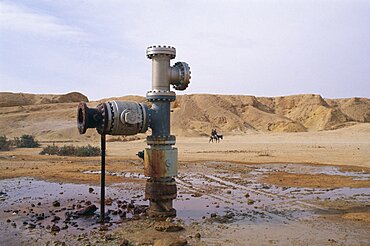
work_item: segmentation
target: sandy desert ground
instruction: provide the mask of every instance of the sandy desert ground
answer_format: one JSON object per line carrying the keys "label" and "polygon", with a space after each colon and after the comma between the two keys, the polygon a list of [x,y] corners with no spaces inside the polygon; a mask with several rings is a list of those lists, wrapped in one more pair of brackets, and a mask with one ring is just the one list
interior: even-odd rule
{"label": "sandy desert ground", "polygon": [[[41,148],[29,149],[20,148],[0,152],[0,211],[1,245],[229,245],[370,245],[370,131],[368,99],[325,100],[316,96],[306,96],[287,99],[257,99],[249,104],[243,99],[223,96],[222,100],[230,102],[233,114],[225,113],[228,117],[213,116],[210,110],[206,114],[189,116],[190,121],[180,122],[185,105],[204,105],[200,96],[184,97],[175,105],[173,126],[179,150],[178,198],[175,202],[178,217],[172,220],[156,221],[145,216],[146,202],[143,197],[145,181],[142,162],[135,154],[146,147],[145,135],[129,139],[111,139],[107,144],[107,193],[108,201],[107,208],[111,221],[104,226],[96,223],[96,216],[79,217],[75,215],[78,210],[90,204],[99,204],[99,178],[100,162],[99,157],[77,157],[43,156],[38,154],[45,145],[52,144],[99,145],[99,137],[92,129],[86,136],[79,136],[75,127],[75,102],[54,103],[61,98],[43,96],[36,98],[31,96],[21,105],[3,105],[0,117],[0,133],[11,137],[26,133],[35,135],[42,144]],[[217,124],[226,138],[219,143],[209,143],[206,135],[218,118]],[[325,112],[318,118],[328,117],[320,122],[315,117],[320,112]],[[298,115],[302,108],[311,108]],[[256,107],[263,110],[254,115]],[[248,115],[256,118],[247,122]],[[347,110],[359,104],[356,110]]]}

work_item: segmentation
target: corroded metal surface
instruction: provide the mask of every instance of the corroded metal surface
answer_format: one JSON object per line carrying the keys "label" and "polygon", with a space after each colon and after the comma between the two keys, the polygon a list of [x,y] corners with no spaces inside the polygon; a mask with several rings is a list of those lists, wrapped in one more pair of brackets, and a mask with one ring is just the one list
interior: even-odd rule
{"label": "corroded metal surface", "polygon": [[165,177],[173,177],[177,175],[177,160],[178,152],[177,148],[173,148],[167,149],[153,147],[151,148],[146,148],[144,152],[144,172],[145,176],[158,178]]}
{"label": "corroded metal surface", "polygon": [[151,199],[154,201],[162,200],[175,199],[177,194],[177,188],[176,183],[174,179],[172,179],[169,181],[165,182],[157,181],[152,179],[148,179],[146,183],[145,192],[145,198],[147,199]]}
{"label": "corroded metal surface", "polygon": [[146,181],[145,195],[145,199],[147,199],[150,201],[150,205],[147,214],[152,217],[176,217],[176,211],[173,207],[173,199],[175,199],[177,195],[177,188],[176,183],[174,178],[161,178],[157,179],[151,178]]}

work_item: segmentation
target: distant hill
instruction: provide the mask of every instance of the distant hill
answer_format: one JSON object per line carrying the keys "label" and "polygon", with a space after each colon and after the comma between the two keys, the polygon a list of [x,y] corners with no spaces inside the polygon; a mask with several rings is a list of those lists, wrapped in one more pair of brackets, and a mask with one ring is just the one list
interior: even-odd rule
{"label": "distant hill", "polygon": [[82,94],[78,92],[73,92],[65,94],[60,95],[46,94],[38,94],[18,93],[4,92],[0,92],[0,107],[9,107],[16,106],[35,105],[43,104],[60,103],[67,103],[84,101],[88,102],[88,98]]}
{"label": "distant hill", "polygon": [[[224,134],[245,134],[251,132],[296,132],[330,130],[347,127],[357,124],[370,122],[370,98],[324,99],[320,95],[310,94],[275,97],[261,97],[237,95],[224,95],[194,94],[195,95],[178,95],[176,101],[172,103],[171,124],[171,132],[179,136],[195,136],[208,135],[213,127]],[[74,140],[89,139],[97,137],[93,131],[88,131],[87,135],[82,136],[78,134],[76,123],[76,110],[79,101],[88,101],[87,97],[76,91],[65,95],[40,95],[13,93],[0,93],[0,135],[5,134],[11,136],[17,136],[24,133],[36,135],[39,139],[52,140]],[[128,96],[117,98],[112,98],[108,100],[125,100],[143,102],[147,101],[144,97],[136,96]],[[90,106],[94,106],[99,102],[90,102]]]}
{"label": "distant hill", "polygon": [[179,96],[173,106],[173,116],[172,125],[175,131],[185,134],[198,135],[210,132],[211,128],[216,128],[225,133],[238,134],[250,131],[275,132],[294,132],[311,131],[330,130],[339,128],[354,124],[357,122],[370,122],[370,100],[366,98],[332,99],[324,99],[319,95],[311,94],[297,95],[278,97],[263,97],[231,95],[189,95]]}

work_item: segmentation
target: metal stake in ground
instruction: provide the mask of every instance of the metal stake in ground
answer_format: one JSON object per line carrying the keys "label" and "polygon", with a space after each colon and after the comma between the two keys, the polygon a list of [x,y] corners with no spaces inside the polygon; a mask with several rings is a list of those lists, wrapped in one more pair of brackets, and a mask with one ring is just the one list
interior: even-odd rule
{"label": "metal stake in ground", "polygon": [[101,223],[104,223],[105,221],[105,164],[106,140],[106,136],[105,134],[101,134],[101,200],[100,209],[101,213],[100,217]]}

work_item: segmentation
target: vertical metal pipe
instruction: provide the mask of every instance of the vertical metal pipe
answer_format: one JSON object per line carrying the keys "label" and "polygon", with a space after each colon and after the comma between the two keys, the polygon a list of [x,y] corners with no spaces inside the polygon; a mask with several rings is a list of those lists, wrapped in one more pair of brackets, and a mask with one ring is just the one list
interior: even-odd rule
{"label": "vertical metal pipe", "polygon": [[101,216],[100,214],[101,223],[104,223],[105,221],[105,163],[106,145],[106,136],[105,134],[101,134],[101,199],[100,208]]}
{"label": "vertical metal pipe", "polygon": [[152,59],[152,90],[167,91],[171,90],[170,89],[170,82],[169,84],[170,72],[169,70],[170,66],[170,56],[165,55],[163,56],[154,56]]}
{"label": "vertical metal pipe", "polygon": [[161,136],[169,136],[170,134],[170,101],[156,101],[152,102],[152,108],[150,109],[151,115],[151,120],[153,123],[153,125],[151,125],[152,131],[152,135],[156,137]]}

